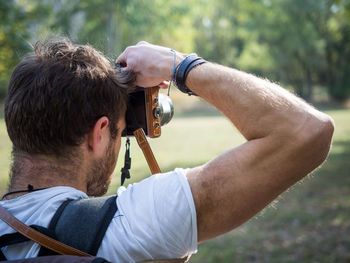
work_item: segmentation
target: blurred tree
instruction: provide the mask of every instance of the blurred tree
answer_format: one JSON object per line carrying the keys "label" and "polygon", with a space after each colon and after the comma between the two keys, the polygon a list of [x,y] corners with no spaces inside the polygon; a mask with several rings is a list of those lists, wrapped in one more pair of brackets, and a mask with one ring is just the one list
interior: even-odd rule
{"label": "blurred tree", "polygon": [[10,75],[12,71],[14,66],[17,64],[19,56],[24,52],[29,49],[28,45],[25,40],[28,38],[28,34],[25,22],[24,15],[24,10],[15,5],[12,1],[0,0],[0,15],[1,19],[0,34],[0,99],[2,99],[6,96],[8,81]]}
{"label": "blurred tree", "polygon": [[14,67],[25,54],[32,50],[32,44],[30,43],[31,35],[33,35],[47,17],[47,9],[49,5],[43,1],[42,3],[36,2],[31,3],[23,0],[14,1],[0,0],[0,15],[1,19],[0,34],[0,100],[3,100],[7,93],[7,88],[9,79]]}
{"label": "blurred tree", "polygon": [[[188,50],[192,46],[178,40],[186,36],[191,29],[191,24],[186,21],[185,16],[189,13],[191,9],[187,7],[188,1],[182,0],[170,3],[158,0],[108,0],[104,1],[100,0],[81,0],[72,2],[68,0],[56,1],[55,16],[55,20],[51,27],[54,30],[80,43],[90,43],[100,50],[101,50],[111,58],[115,58],[127,45],[135,44],[141,40],[166,44],[172,46],[176,43],[176,48]],[[178,33],[181,28],[182,36]]]}
{"label": "blurred tree", "polygon": [[84,44],[89,43],[107,55],[111,60],[116,58],[127,45],[136,44],[140,39],[170,46],[183,51],[193,50],[192,31],[191,22],[188,18],[192,9],[187,6],[196,0],[187,1],[183,0],[170,3],[159,0],[81,0],[74,1],[66,0],[51,1],[47,0],[20,0],[12,1],[0,0],[0,15],[1,19],[0,38],[0,99],[5,96],[7,89],[7,83],[14,66],[24,54],[31,50],[30,42],[53,37],[67,37],[75,42]]}
{"label": "blurred tree", "polygon": [[199,33],[201,37],[196,39],[197,47],[211,59],[230,66],[234,66],[258,74],[262,74],[277,81],[288,83],[295,87],[298,94],[306,99],[311,99],[313,82],[317,81],[317,72],[323,68],[325,63],[322,54],[324,43],[320,38],[312,23],[306,17],[311,12],[317,12],[314,1],[290,0],[260,1],[256,0],[248,1],[236,1],[220,0],[211,2],[215,7],[209,17],[197,21],[196,27],[199,28],[199,32],[206,32],[206,34]]}
{"label": "blurred tree", "polygon": [[230,66],[234,66],[293,86],[297,94],[308,100],[312,99],[313,88],[316,84],[327,86],[330,94],[334,99],[341,100],[349,96],[350,83],[349,61],[349,32],[350,2],[346,0],[311,0],[307,1],[301,0],[253,0],[249,1],[227,0],[202,0],[202,10],[205,16],[198,12],[193,26],[197,29],[195,41],[197,50],[208,59]]}
{"label": "blurred tree", "polygon": [[325,3],[326,9],[317,16],[310,18],[314,23],[315,26],[325,41],[325,57],[327,65],[325,72],[320,72],[320,77],[325,85],[328,87],[329,93],[334,100],[342,101],[350,96],[350,15],[350,1],[340,0],[326,1]]}
{"label": "blurred tree", "polygon": [[294,87],[297,94],[307,100],[312,100],[312,89],[314,84],[319,82],[317,73],[325,69],[324,48],[325,44],[319,33],[308,17],[316,15],[322,10],[322,1],[316,0],[311,0],[307,1],[301,0],[279,0],[277,1],[263,1],[262,3],[265,7],[266,12],[262,16],[257,13],[257,22],[256,26],[260,36],[260,41],[267,44],[269,48],[269,52],[276,63],[276,75],[278,75],[278,80],[290,84]]}
{"label": "blurred tree", "polygon": [[237,66],[237,59],[243,51],[245,42],[246,31],[244,28],[244,24],[246,21],[246,14],[242,10],[243,1],[234,0],[232,1],[226,0],[220,0],[216,1],[212,0],[201,0],[201,9],[198,9],[194,20],[194,28],[196,28],[195,43],[197,52],[203,56],[212,61],[218,62],[230,66]]}
{"label": "blurred tree", "polygon": [[19,58],[31,48],[29,42],[34,42],[38,39],[50,38],[57,35],[67,37],[78,43],[89,43],[107,55],[111,60],[117,57],[125,47],[143,40],[168,46],[188,53],[194,50],[207,59],[267,77],[293,87],[298,94],[308,100],[312,100],[312,88],[316,85],[326,86],[333,99],[342,100],[350,96],[350,45],[350,0],[251,0],[247,1],[233,0],[181,0],[173,1],[151,0],[56,0],[16,0],[10,1],[0,0],[0,99],[5,96],[8,79],[14,65],[18,62]]}

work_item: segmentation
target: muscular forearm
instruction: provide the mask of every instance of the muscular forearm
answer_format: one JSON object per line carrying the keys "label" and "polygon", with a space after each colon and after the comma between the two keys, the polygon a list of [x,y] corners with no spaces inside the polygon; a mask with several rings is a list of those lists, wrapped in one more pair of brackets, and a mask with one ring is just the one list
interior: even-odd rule
{"label": "muscular forearm", "polygon": [[186,83],[189,88],[207,101],[216,107],[228,117],[248,140],[265,137],[271,134],[282,135],[285,137],[285,133],[298,132],[306,125],[317,124],[313,122],[309,123],[310,118],[314,118],[325,121],[329,118],[314,109],[303,101],[277,85],[266,80],[260,79],[252,75],[233,69],[210,63],[207,63],[195,68],[190,72]]}
{"label": "muscular forearm", "polygon": [[[297,97],[275,84],[240,71],[207,62],[192,69],[187,77],[186,84],[191,90],[212,104],[225,114],[248,140],[268,138],[263,148],[271,152],[280,147],[286,150],[289,146],[294,148],[301,153],[307,154],[315,150],[314,162],[305,163],[305,172],[311,170],[324,159],[328,152],[330,140],[333,130],[333,122],[330,117],[316,110]],[[174,62],[174,53],[168,48],[149,44],[141,41],[138,45],[129,47],[120,55],[117,61],[126,64],[125,70],[132,70],[137,73],[136,86],[151,87],[171,78]],[[176,52],[176,64],[180,63],[185,57],[182,53]],[[310,143],[323,145],[323,148],[308,147]],[[305,147],[307,151],[299,150]],[[266,143],[272,140],[274,143]],[[325,140],[329,143],[324,144]]]}
{"label": "muscular forearm", "polygon": [[[190,184],[196,208],[199,241],[214,237],[232,229],[250,218],[295,182],[299,180],[320,164],[327,156],[330,146],[333,130],[333,122],[331,118],[313,108],[303,101],[277,85],[237,70],[213,64],[208,62],[195,67],[189,72],[186,82],[187,87],[223,112],[249,141],[215,158],[207,163],[189,170],[186,175]],[[118,60],[127,64],[126,70],[130,69],[137,73],[136,84],[146,87],[159,84],[162,80],[169,80],[173,68],[174,54],[167,48],[141,43],[140,45],[126,49]],[[177,63],[184,57],[178,52]]]}
{"label": "muscular forearm", "polygon": [[[213,64],[207,63],[193,69],[189,74],[186,85],[194,92],[218,108],[230,119],[246,138],[248,142],[239,147],[225,153],[202,166],[192,169],[187,175],[190,182],[196,204],[198,225],[198,240],[202,241],[226,232],[243,223],[259,211],[289,187],[317,167],[327,157],[333,131],[333,126],[331,118],[308,105],[300,99],[274,84],[240,71]],[[207,190],[203,185],[210,185]]]}

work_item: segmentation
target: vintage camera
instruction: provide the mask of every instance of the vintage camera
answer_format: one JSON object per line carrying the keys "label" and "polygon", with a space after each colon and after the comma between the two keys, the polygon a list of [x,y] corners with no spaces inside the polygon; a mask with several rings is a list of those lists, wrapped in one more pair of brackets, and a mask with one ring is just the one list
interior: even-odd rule
{"label": "vintage camera", "polygon": [[161,134],[161,126],[165,125],[170,122],[174,114],[174,109],[173,104],[170,98],[164,94],[159,92],[159,87],[146,88],[138,87],[129,94],[128,107],[126,117],[126,128],[121,136],[133,136],[133,132],[137,127],[134,126],[137,125],[142,128],[147,136],[151,138],[158,138]]}

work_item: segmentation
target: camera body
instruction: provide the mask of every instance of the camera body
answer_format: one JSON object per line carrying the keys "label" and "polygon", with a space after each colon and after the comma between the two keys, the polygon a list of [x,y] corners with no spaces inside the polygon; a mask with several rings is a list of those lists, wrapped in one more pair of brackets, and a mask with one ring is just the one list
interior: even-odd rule
{"label": "camera body", "polygon": [[[126,128],[121,136],[133,136],[133,132],[135,129],[135,119],[138,125],[138,126],[142,128],[147,136],[151,138],[158,138],[161,134],[161,126],[165,125],[172,119],[174,112],[173,104],[170,98],[164,94],[159,93],[159,87],[155,87],[147,88],[137,87],[133,92],[129,93],[129,98],[127,114],[126,119]],[[132,112],[135,118],[130,117],[130,111]]]}

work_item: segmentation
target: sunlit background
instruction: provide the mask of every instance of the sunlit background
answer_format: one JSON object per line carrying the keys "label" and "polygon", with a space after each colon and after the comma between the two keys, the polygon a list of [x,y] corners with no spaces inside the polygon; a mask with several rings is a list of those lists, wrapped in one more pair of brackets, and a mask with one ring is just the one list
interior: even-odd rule
{"label": "sunlit background", "polygon": [[[252,73],[279,83],[284,87],[300,96],[335,119],[336,129],[332,151],[326,163],[302,182],[283,195],[272,205],[244,225],[229,233],[199,246],[199,252],[189,262],[350,262],[350,30],[350,0],[182,0],[172,1],[150,0],[0,0],[0,194],[6,192],[10,162],[11,143],[8,137],[3,117],[3,104],[10,75],[14,67],[23,56],[32,50],[32,46],[37,40],[64,37],[80,44],[89,44],[102,52],[112,61],[128,46],[143,40],[162,45],[187,53],[194,52],[208,60]],[[167,171],[177,167],[192,167],[203,163],[228,149],[244,142],[243,138],[221,114],[198,98],[189,97],[172,89],[171,96],[175,105],[175,118],[163,129],[161,138],[149,140],[162,170]],[[148,167],[135,141],[131,142],[132,178],[128,183],[138,181],[150,175]],[[119,173],[123,160],[123,146],[109,194],[115,193],[120,183]]]}

